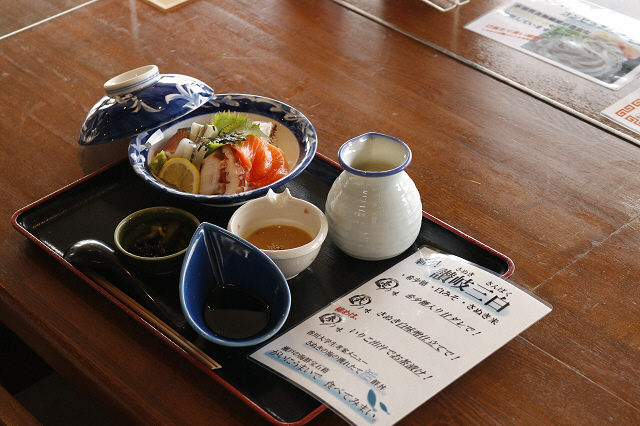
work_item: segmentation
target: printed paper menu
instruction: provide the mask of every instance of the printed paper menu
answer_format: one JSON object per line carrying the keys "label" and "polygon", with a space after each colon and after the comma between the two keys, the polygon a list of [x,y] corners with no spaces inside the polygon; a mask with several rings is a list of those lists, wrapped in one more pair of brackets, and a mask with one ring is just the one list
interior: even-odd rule
{"label": "printed paper menu", "polygon": [[591,3],[579,0],[521,0],[509,2],[466,25],[466,28],[492,39],[614,90],[621,88],[640,73],[640,21]]}
{"label": "printed paper menu", "polygon": [[284,334],[253,353],[250,357],[304,389],[329,406],[352,425],[389,425],[394,424],[552,310],[550,305],[518,287],[477,266],[457,257],[436,253],[426,247],[327,306]]}
{"label": "printed paper menu", "polygon": [[621,125],[626,127],[635,132],[640,134],[640,89],[638,89],[633,92],[602,111],[602,114]]}

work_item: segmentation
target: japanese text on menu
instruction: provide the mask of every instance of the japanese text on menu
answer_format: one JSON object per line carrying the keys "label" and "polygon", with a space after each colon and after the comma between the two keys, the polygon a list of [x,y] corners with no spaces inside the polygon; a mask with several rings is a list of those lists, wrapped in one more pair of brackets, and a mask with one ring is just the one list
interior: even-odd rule
{"label": "japanese text on menu", "polygon": [[[548,313],[548,307],[495,275],[455,258],[438,255],[426,257],[420,252],[413,256],[336,301],[251,356],[258,361],[286,376],[324,401],[353,424],[393,424],[507,341],[532,322],[529,317],[519,324],[512,320],[517,314],[515,307],[533,303],[542,307],[537,314]],[[417,391],[408,395],[403,391],[410,385]]]}

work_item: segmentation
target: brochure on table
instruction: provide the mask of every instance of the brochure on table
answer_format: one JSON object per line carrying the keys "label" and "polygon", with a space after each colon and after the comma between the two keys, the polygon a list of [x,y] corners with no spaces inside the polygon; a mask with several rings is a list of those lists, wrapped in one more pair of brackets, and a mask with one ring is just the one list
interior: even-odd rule
{"label": "brochure on table", "polygon": [[552,310],[550,305],[520,288],[477,266],[454,256],[436,253],[425,247],[406,259],[327,306],[281,336],[251,354],[250,358],[278,373],[324,402],[347,421],[355,425],[391,425],[398,421]]}
{"label": "brochure on table", "polygon": [[626,127],[635,132],[640,134],[640,89],[638,89],[617,102],[603,110],[602,114],[621,125]]}
{"label": "brochure on table", "polygon": [[614,90],[621,88],[640,73],[640,21],[585,1],[575,0],[521,0],[509,2],[487,14],[467,24],[466,28],[597,83]]}

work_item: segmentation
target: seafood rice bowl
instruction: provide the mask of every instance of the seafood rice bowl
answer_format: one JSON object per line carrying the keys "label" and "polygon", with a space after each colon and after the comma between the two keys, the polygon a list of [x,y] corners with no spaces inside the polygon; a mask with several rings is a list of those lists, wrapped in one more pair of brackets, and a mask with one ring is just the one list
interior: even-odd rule
{"label": "seafood rice bowl", "polygon": [[135,173],[155,188],[180,198],[214,206],[234,206],[266,194],[270,188],[275,189],[287,183],[301,173],[312,161],[317,149],[317,137],[314,127],[302,113],[281,102],[260,96],[241,94],[219,94],[214,96],[205,104],[178,120],[136,136],[130,142],[128,154]]}

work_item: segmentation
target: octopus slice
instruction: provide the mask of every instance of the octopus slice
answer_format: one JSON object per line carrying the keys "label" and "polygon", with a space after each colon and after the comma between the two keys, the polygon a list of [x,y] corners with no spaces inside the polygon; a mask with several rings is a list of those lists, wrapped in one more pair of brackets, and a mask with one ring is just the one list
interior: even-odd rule
{"label": "octopus slice", "polygon": [[225,171],[226,173],[225,179],[226,185],[224,194],[231,194],[243,192],[247,190],[247,183],[245,177],[246,176],[244,168],[235,154],[234,150],[228,144],[220,148],[227,159]]}
{"label": "octopus slice", "polygon": [[225,145],[220,149],[204,159],[201,166],[200,175],[201,180],[200,183],[199,194],[212,195],[231,194],[243,192],[247,190],[244,168],[233,151],[230,146]]}
{"label": "octopus slice", "polygon": [[226,166],[226,159],[221,152],[216,152],[204,159],[201,164],[199,193],[206,195],[223,194],[227,183],[221,178],[222,172]]}

